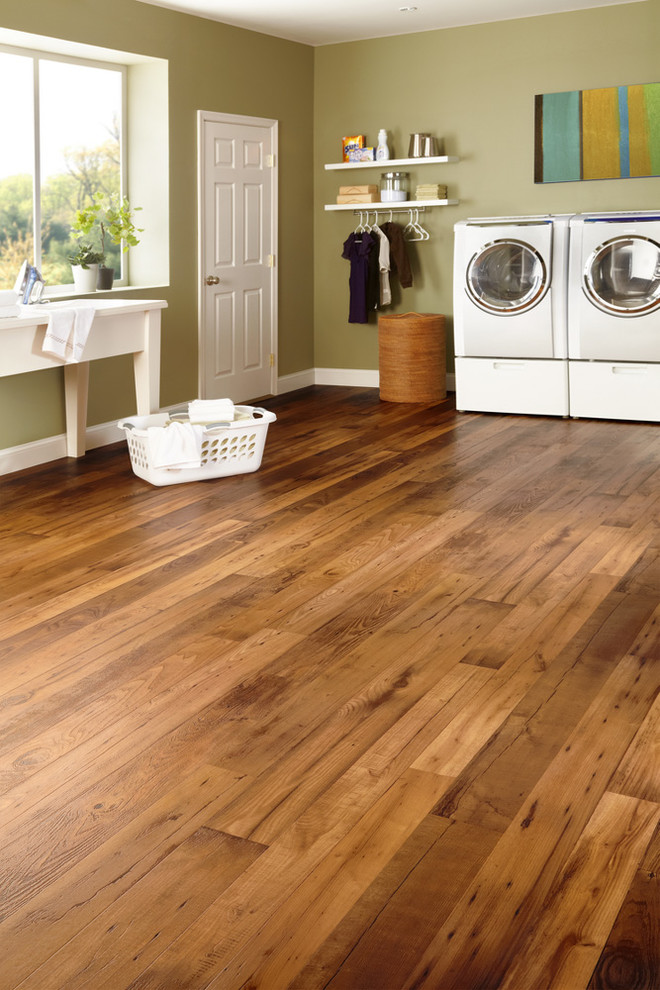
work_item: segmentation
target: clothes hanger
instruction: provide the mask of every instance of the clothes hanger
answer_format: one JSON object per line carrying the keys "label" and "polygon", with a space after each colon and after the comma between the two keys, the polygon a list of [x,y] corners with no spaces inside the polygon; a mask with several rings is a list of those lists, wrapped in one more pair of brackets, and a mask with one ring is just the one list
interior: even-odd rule
{"label": "clothes hanger", "polygon": [[409,241],[415,241],[425,239],[420,234],[419,229],[415,226],[413,218],[413,210],[409,209],[409,220],[404,229],[404,238]]}
{"label": "clothes hanger", "polygon": [[430,239],[430,235],[428,231],[419,223],[419,214],[416,210],[415,222],[417,227],[421,233],[424,240]]}
{"label": "clothes hanger", "polygon": [[[410,219],[404,230],[404,237],[410,241],[420,241],[430,239],[430,234],[419,224],[419,211],[410,209],[409,214]],[[415,214],[414,220],[413,213]]]}

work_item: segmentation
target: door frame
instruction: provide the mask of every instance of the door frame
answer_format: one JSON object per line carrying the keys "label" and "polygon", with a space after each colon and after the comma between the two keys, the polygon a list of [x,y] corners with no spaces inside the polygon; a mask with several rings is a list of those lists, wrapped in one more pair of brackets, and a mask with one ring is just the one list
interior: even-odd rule
{"label": "door frame", "polygon": [[204,126],[206,122],[265,127],[270,129],[272,162],[270,169],[271,189],[272,259],[270,285],[271,292],[270,315],[271,336],[270,341],[271,364],[270,373],[270,393],[277,395],[278,369],[278,242],[278,123],[276,119],[198,110],[197,115],[197,160],[198,164],[197,215],[198,329],[198,394],[202,399],[204,389],[203,368],[205,359],[204,308],[205,295],[203,289],[203,250],[205,230],[204,192],[205,188],[204,159]]}

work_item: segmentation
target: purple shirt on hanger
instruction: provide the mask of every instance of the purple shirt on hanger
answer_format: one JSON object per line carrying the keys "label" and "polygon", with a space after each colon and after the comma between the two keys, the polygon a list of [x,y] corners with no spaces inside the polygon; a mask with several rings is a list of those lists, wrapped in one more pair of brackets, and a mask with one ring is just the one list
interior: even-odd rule
{"label": "purple shirt on hanger", "polygon": [[349,317],[349,323],[368,323],[368,300],[369,255],[376,242],[375,238],[367,232],[361,234],[351,233],[343,245],[342,257],[350,261],[349,290],[350,294]]}

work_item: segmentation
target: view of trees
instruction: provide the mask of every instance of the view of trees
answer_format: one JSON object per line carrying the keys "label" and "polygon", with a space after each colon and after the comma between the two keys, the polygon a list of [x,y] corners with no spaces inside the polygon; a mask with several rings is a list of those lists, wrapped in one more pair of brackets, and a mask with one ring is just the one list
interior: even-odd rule
{"label": "view of trees", "polygon": [[[95,192],[114,193],[120,191],[120,146],[118,125],[116,121],[107,140],[95,148],[67,148],[64,156],[66,172],[45,177],[41,189],[41,271],[47,285],[68,284],[73,281],[68,257],[78,243],[71,233],[71,226],[77,210],[91,205]],[[12,288],[23,260],[34,262],[33,178],[29,173],[0,178],[0,288]],[[111,245],[106,251],[106,264],[119,270],[121,265],[119,246]]]}

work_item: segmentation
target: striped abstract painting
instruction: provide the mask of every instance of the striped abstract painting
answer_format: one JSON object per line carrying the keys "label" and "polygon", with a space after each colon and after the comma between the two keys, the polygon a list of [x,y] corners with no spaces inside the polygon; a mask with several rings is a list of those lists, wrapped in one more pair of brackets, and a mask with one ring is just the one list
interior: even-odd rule
{"label": "striped abstract painting", "polygon": [[660,83],[653,83],[539,95],[535,96],[535,183],[637,177],[660,175]]}

